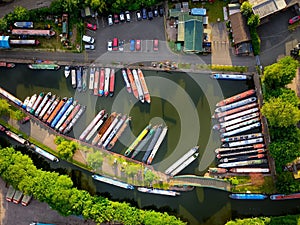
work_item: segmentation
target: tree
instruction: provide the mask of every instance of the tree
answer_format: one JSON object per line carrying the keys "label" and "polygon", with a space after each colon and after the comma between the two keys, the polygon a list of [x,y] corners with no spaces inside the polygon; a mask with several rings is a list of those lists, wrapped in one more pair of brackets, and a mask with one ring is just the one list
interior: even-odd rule
{"label": "tree", "polygon": [[92,9],[96,10],[101,13],[106,9],[107,5],[105,0],[85,0],[85,4],[91,6]]}
{"label": "tree", "polygon": [[295,91],[285,87],[281,87],[273,90],[269,90],[266,94],[265,99],[268,101],[271,97],[280,98],[284,101],[288,101],[294,105],[296,107],[298,107],[300,103],[300,101],[298,97],[295,92]]}
{"label": "tree", "polygon": [[20,188],[21,191],[25,193],[31,194],[39,201],[48,203],[54,210],[56,210],[63,215],[82,215],[86,219],[92,219],[99,224],[103,222],[119,222],[125,225],[134,225],[145,224],[149,225],[166,224],[183,225],[184,223],[173,216],[169,216],[167,213],[151,212],[152,220],[148,220],[149,217],[145,216],[147,213],[129,205],[128,203],[120,203],[111,201],[103,197],[94,197],[90,195],[85,191],[81,191],[71,187],[72,183],[71,179],[64,175],[62,176],[55,172],[47,172],[37,169],[27,157],[11,148],[4,148],[0,150],[0,171],[5,181],[12,182],[13,186]]}
{"label": "tree", "polygon": [[148,169],[145,173],[145,177],[144,178],[145,182],[149,183],[151,186],[151,184],[155,178],[156,177],[154,173],[150,170]]}
{"label": "tree", "polygon": [[19,120],[23,119],[26,115],[20,110],[16,110],[16,111],[11,110],[10,113],[11,118],[18,120]]}
{"label": "tree", "polygon": [[9,113],[10,109],[10,104],[6,101],[8,100],[2,99],[0,99],[0,115],[6,114]]}
{"label": "tree", "polygon": [[30,17],[29,11],[25,8],[20,6],[16,6],[18,7],[15,7],[14,11],[13,14],[14,12],[14,17],[16,21],[28,21]]}
{"label": "tree", "polygon": [[287,101],[284,101],[280,98],[270,98],[270,100],[264,104],[261,110],[262,114],[266,117],[270,126],[277,127],[288,127],[294,125],[296,125],[300,120],[300,112],[298,108],[299,107],[296,107],[291,103]]}
{"label": "tree", "polygon": [[262,81],[270,91],[278,88],[283,87],[288,84],[293,80],[296,75],[296,70],[299,65],[299,64],[296,60],[289,56],[286,56],[278,61],[278,62],[266,67],[264,73],[262,77]]}
{"label": "tree", "polygon": [[251,16],[249,17],[247,21],[247,25],[250,27],[255,28],[259,25],[260,21],[259,15],[255,14],[251,14]]}
{"label": "tree", "polygon": [[0,18],[0,33],[2,31],[3,32],[7,30],[7,22],[4,18]]}
{"label": "tree", "polygon": [[78,148],[78,144],[76,142],[72,141],[71,142],[66,140],[62,140],[58,138],[55,141],[59,143],[60,141],[60,143],[57,147],[58,152],[61,158],[68,160],[72,159],[73,155]]}
{"label": "tree", "polygon": [[95,170],[101,167],[103,163],[103,154],[99,151],[97,151],[93,153],[89,153],[87,157],[87,161],[89,166]]}
{"label": "tree", "polygon": [[241,6],[240,8],[242,15],[246,17],[247,18],[251,16],[252,13],[253,15],[252,6],[248,1],[244,1]]}
{"label": "tree", "polygon": [[288,172],[285,172],[281,173],[277,176],[276,187],[279,193],[284,193],[286,194],[298,192],[300,191],[300,183],[299,181],[295,181],[294,177],[293,177],[292,173]]}
{"label": "tree", "polygon": [[271,156],[275,159],[276,165],[276,169],[279,173],[282,172],[282,171],[286,164],[290,162],[296,158],[300,156],[299,145],[294,143],[290,141],[274,141],[270,143],[269,148]]}

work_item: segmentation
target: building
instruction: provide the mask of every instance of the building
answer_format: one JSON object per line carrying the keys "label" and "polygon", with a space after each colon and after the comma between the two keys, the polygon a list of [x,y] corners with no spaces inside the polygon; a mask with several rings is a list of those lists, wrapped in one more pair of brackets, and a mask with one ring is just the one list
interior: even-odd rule
{"label": "building", "polygon": [[249,2],[252,6],[253,13],[259,16],[260,20],[283,9],[287,7],[285,0],[249,0]]}
{"label": "building", "polygon": [[229,15],[229,18],[231,26],[232,38],[232,42],[235,48],[235,54],[238,55],[247,55],[251,53],[251,38],[249,29],[247,25],[246,18],[240,13],[242,12],[236,12],[233,14]]}

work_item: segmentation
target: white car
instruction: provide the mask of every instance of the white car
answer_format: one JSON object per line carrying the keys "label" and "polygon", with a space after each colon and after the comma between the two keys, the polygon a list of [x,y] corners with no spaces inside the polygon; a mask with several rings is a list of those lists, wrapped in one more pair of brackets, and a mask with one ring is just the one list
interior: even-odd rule
{"label": "white car", "polygon": [[95,48],[95,46],[93,45],[84,45],[85,50],[94,50]]}
{"label": "white car", "polygon": [[112,41],[108,41],[107,45],[107,49],[108,51],[112,51]]}
{"label": "white car", "polygon": [[113,25],[113,22],[112,15],[109,15],[108,18],[108,24],[109,26]]}

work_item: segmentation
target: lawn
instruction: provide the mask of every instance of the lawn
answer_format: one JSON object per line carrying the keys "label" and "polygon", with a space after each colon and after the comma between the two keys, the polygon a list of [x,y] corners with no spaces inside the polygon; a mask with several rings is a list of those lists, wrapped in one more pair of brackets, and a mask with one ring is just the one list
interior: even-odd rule
{"label": "lawn", "polygon": [[215,2],[204,2],[194,3],[189,6],[192,8],[206,8],[208,17],[209,17],[209,22],[212,23],[217,22],[217,21],[219,17],[220,21],[224,21],[223,11],[223,7],[227,5],[229,2],[228,0],[224,1],[218,0],[213,1]]}

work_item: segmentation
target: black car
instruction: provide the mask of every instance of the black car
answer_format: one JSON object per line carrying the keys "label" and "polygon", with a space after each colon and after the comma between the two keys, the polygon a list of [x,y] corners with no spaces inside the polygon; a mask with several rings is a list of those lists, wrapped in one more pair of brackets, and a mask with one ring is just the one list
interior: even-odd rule
{"label": "black car", "polygon": [[159,6],[158,12],[159,10],[159,15],[162,17],[164,14],[164,8],[161,6]]}
{"label": "black car", "polygon": [[148,9],[148,19],[151,20],[153,19],[153,13],[151,9]]}
{"label": "black car", "polygon": [[156,8],[154,8],[153,13],[154,17],[157,17],[159,13],[158,14],[158,9]]}

